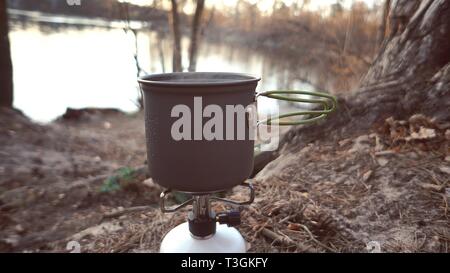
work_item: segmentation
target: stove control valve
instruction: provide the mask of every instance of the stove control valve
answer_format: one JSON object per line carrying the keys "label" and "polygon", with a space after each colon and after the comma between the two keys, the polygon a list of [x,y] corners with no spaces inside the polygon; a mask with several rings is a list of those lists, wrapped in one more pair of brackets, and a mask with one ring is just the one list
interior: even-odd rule
{"label": "stove control valve", "polygon": [[240,212],[238,211],[231,211],[227,212],[221,213],[216,216],[217,222],[219,222],[221,224],[227,224],[229,228],[230,227],[234,227],[237,226],[241,224]]}

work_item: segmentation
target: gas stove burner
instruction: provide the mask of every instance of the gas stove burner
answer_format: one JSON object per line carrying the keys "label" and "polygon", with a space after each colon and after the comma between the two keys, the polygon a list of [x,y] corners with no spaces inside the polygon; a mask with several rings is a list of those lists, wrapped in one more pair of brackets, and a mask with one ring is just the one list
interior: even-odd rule
{"label": "gas stove burner", "polygon": [[[180,225],[171,230],[164,238],[160,250],[161,253],[180,253],[211,252],[238,253],[246,253],[246,245],[245,241],[235,227],[241,223],[239,206],[250,205],[254,200],[255,196],[255,192],[251,183],[244,183],[240,186],[247,187],[250,191],[249,200],[242,202],[230,200],[213,196],[211,193],[207,194],[195,195],[190,199],[177,206],[167,208],[165,204],[166,199],[172,190],[167,190],[161,193],[160,200],[161,209],[163,213],[170,213],[175,212],[188,205],[192,205],[192,209],[188,214],[187,222]],[[234,209],[216,214],[210,206],[213,201],[223,202],[232,206]]]}

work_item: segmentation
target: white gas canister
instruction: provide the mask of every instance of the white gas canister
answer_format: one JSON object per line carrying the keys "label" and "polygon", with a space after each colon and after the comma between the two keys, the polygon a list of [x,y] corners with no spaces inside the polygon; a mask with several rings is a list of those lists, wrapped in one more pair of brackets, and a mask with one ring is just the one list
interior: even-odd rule
{"label": "white gas canister", "polygon": [[217,224],[216,233],[208,239],[198,239],[193,237],[190,233],[188,223],[184,223],[179,225],[166,234],[162,242],[160,249],[161,253],[246,253],[246,242],[237,229],[225,225]]}

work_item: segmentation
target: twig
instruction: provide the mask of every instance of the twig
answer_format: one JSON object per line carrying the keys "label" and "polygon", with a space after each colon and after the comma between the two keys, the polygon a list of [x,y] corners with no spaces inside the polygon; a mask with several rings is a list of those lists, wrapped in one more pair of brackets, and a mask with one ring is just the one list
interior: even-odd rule
{"label": "twig", "polygon": [[301,227],[307,232],[310,237],[311,240],[315,242],[315,243],[323,248],[324,248],[334,253],[336,252],[336,250],[331,248],[317,240],[308,228],[304,225],[300,224]]}
{"label": "twig", "polygon": [[285,245],[294,245],[298,248],[303,252],[311,253],[312,252],[316,252],[311,248],[313,247],[306,246],[302,243],[296,242],[287,236],[282,236],[264,227],[261,231],[262,235],[268,238],[273,240],[275,242],[279,242]]}
{"label": "twig", "polygon": [[392,150],[385,150],[383,151],[379,151],[374,153],[375,156],[379,156],[394,155],[398,153]]}
{"label": "twig", "polygon": [[103,219],[112,218],[118,217],[128,213],[145,211],[146,210],[154,209],[157,207],[155,206],[150,205],[148,206],[139,206],[126,208],[122,210],[110,213],[107,213],[103,215]]}
{"label": "twig", "polygon": [[292,215],[289,215],[287,216],[280,221],[279,224],[283,223],[291,219],[292,217]]}

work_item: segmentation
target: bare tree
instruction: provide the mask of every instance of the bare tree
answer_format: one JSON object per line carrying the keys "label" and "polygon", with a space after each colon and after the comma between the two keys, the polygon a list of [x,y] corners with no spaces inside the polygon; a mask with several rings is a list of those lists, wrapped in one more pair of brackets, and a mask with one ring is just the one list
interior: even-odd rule
{"label": "bare tree", "polygon": [[197,4],[192,24],[191,39],[189,53],[189,66],[188,71],[192,72],[196,70],[197,59],[197,55],[199,44],[199,36],[201,25],[201,20],[204,8],[205,0],[197,0]]}
{"label": "bare tree", "polygon": [[179,16],[178,9],[178,5],[177,0],[171,0],[172,7],[171,11],[171,15],[170,18],[173,36],[173,71],[176,72],[181,72],[182,70],[181,44],[180,18]]}
{"label": "bare tree", "polygon": [[13,100],[13,77],[12,64],[10,52],[10,44],[8,34],[9,30],[8,25],[8,20],[7,11],[6,0],[0,0],[0,106],[12,108]]}

